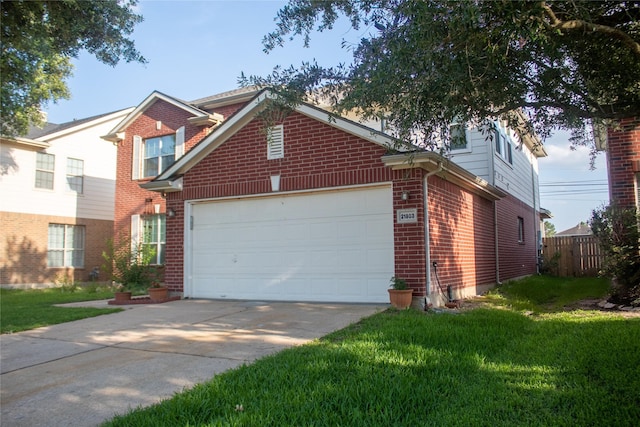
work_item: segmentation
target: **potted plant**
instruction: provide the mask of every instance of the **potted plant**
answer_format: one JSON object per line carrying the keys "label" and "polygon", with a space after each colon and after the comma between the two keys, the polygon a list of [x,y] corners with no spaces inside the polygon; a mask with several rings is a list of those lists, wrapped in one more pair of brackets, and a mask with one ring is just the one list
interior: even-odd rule
{"label": "potted plant", "polygon": [[153,301],[162,301],[167,300],[169,295],[167,287],[160,284],[157,280],[153,280],[150,287],[147,289],[150,299]]}
{"label": "potted plant", "polygon": [[390,298],[390,302],[393,307],[400,309],[404,309],[408,308],[411,304],[412,300],[412,296],[413,290],[408,287],[406,280],[395,276],[394,275],[391,279],[390,289],[388,289],[389,294]]}

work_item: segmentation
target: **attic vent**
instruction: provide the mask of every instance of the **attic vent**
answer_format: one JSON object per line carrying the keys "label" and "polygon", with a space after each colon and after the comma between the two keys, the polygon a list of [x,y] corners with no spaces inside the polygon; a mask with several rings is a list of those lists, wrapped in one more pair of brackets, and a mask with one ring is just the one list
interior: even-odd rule
{"label": "attic vent", "polygon": [[267,136],[267,158],[270,160],[275,159],[279,159],[284,157],[284,150],[283,125],[278,125],[272,127],[268,129]]}

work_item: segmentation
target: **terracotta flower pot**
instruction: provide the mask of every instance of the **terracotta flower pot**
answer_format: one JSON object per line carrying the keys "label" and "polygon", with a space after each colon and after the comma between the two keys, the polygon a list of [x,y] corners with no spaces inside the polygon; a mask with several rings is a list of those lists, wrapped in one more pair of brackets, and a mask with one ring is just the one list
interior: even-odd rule
{"label": "terracotta flower pot", "polygon": [[152,288],[148,288],[148,293],[151,300],[156,301],[160,301],[168,299],[168,288],[166,287],[154,287]]}
{"label": "terracotta flower pot", "polygon": [[399,309],[403,309],[408,308],[411,304],[412,300],[412,296],[413,290],[411,289],[404,290],[388,289],[389,294],[390,298],[390,302],[392,306]]}
{"label": "terracotta flower pot", "polygon": [[132,292],[128,291],[119,291],[121,292],[116,292],[114,293],[114,297],[115,301],[119,303],[129,301],[131,300]]}

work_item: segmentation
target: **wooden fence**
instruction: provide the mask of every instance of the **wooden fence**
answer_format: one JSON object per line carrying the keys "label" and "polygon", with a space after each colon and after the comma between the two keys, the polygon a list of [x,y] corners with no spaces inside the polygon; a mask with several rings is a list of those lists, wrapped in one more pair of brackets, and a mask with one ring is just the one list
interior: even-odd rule
{"label": "wooden fence", "polygon": [[563,277],[597,276],[598,272],[601,267],[603,257],[599,246],[594,236],[556,236],[543,239],[543,253],[544,265],[549,269],[552,274]]}

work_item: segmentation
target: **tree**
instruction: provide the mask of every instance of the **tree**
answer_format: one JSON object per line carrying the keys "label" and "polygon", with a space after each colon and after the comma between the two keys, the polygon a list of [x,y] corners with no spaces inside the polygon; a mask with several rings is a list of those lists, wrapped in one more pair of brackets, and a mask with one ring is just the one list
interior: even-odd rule
{"label": "tree", "polygon": [[594,235],[597,239],[604,255],[602,273],[615,279],[616,286],[613,286],[613,293],[612,298],[617,302],[628,303],[636,301],[634,305],[640,304],[640,216],[635,208],[622,208],[615,205],[611,205],[594,210],[590,221],[590,225]]}
{"label": "tree", "polygon": [[69,90],[65,82],[72,72],[71,58],[77,57],[81,50],[87,50],[103,63],[114,66],[121,60],[145,63],[145,59],[136,49],[133,41],[127,38],[133,31],[135,25],[144,19],[132,11],[138,0],[83,1],[79,0],[49,1],[21,1],[0,1],[1,23],[1,45],[0,74],[2,85],[0,100],[1,114],[0,132],[4,135],[13,136],[26,134],[30,125],[42,124],[40,109],[47,102],[70,98]]}
{"label": "tree", "polygon": [[[303,63],[302,67],[277,68],[267,77],[241,78],[241,82],[278,87],[288,102],[300,102],[311,92],[329,100],[337,112],[355,111],[366,118],[378,118],[383,114],[388,127],[399,137],[427,146],[446,135],[451,122],[483,123],[487,118],[507,120],[509,126],[521,130],[533,130],[544,139],[555,129],[572,130],[574,143],[590,142],[591,120],[610,122],[640,114],[640,1],[491,1],[473,0],[447,1],[413,0],[343,0],[329,1],[293,0],[278,12],[275,30],[263,39],[266,53],[284,44],[286,38],[302,37],[308,47],[312,32],[329,30],[344,18],[364,36],[356,46],[344,40],[342,48],[353,49],[352,64],[323,67],[314,62]],[[525,111],[525,121],[517,111]]]}
{"label": "tree", "polygon": [[544,221],[544,228],[545,236],[547,237],[551,237],[555,235],[556,233],[555,225],[548,221]]}

